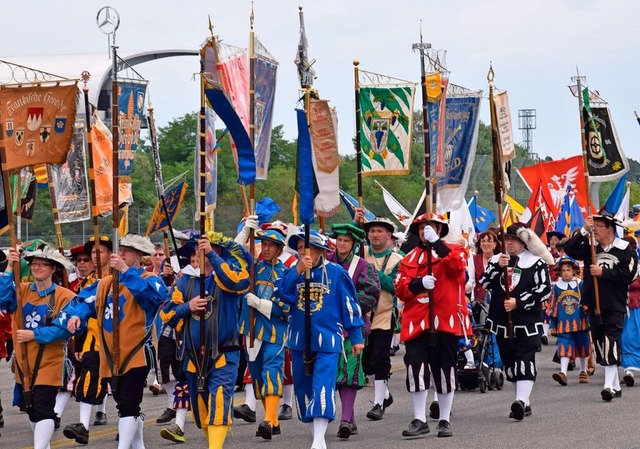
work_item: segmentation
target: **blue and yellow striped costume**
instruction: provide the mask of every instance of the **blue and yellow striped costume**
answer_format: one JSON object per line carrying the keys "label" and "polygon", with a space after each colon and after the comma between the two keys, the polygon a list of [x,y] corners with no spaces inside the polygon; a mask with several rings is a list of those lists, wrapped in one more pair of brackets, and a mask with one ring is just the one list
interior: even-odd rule
{"label": "blue and yellow striped costume", "polygon": [[[218,349],[219,355],[216,360],[206,357],[199,371],[206,375],[206,392],[198,392],[197,383],[198,378],[197,367],[200,362],[200,327],[199,314],[190,312],[189,301],[193,298],[184,298],[188,277],[178,280],[171,294],[171,301],[166,301],[161,312],[162,321],[183,333],[181,352],[185,355],[184,366],[191,398],[192,412],[196,425],[206,431],[209,426],[227,426],[232,423],[233,407],[233,390],[239,363],[238,326],[241,295],[248,290],[250,284],[248,271],[251,263],[251,258],[247,251],[232,240],[222,238],[218,240],[212,239],[212,245],[221,249],[220,256],[214,251],[207,254],[207,259],[213,268],[212,272],[206,276],[205,295],[213,297],[217,294],[218,308]],[[195,282],[192,297],[200,296],[199,282]],[[207,308],[206,321],[212,319],[210,303]],[[209,326],[205,326],[206,337],[210,342]]]}
{"label": "blue and yellow striped costume", "polygon": [[[255,293],[259,298],[272,301],[271,314],[269,318],[258,311],[254,311],[254,338],[261,341],[259,350],[253,361],[250,353],[248,361],[256,399],[261,399],[265,396],[271,395],[282,396],[284,380],[284,366],[285,344],[288,321],[289,306],[280,301],[276,300],[273,296],[275,282],[281,277],[286,268],[282,262],[276,259],[276,265],[262,260],[257,262],[255,269]],[[249,307],[245,296],[243,298],[240,325],[240,333],[246,336],[248,343],[250,320]]]}

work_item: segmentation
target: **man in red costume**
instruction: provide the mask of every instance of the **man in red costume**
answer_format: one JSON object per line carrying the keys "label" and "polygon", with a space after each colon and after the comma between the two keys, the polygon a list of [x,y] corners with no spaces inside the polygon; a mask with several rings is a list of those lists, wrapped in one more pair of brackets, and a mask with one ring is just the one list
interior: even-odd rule
{"label": "man in red costume", "polygon": [[405,343],[406,353],[404,359],[407,370],[406,386],[411,395],[414,411],[414,419],[402,434],[406,437],[416,437],[429,432],[426,416],[427,395],[431,376],[434,381],[434,387],[438,395],[440,411],[438,427],[438,437],[453,436],[449,420],[455,387],[455,369],[457,361],[458,343],[460,336],[469,334],[470,326],[465,297],[466,267],[465,251],[462,246],[445,242],[440,239],[448,234],[449,227],[445,218],[434,214],[430,217],[425,214],[416,217],[408,230],[420,238],[419,244],[401,260],[395,283],[396,295],[405,303],[400,338]]}

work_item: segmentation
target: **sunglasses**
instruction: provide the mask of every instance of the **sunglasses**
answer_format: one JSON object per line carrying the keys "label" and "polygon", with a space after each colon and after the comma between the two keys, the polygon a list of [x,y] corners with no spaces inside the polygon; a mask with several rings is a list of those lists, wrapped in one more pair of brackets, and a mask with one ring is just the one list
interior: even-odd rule
{"label": "sunglasses", "polygon": [[89,258],[76,258],[76,262],[78,263],[83,262],[89,262],[92,260]]}

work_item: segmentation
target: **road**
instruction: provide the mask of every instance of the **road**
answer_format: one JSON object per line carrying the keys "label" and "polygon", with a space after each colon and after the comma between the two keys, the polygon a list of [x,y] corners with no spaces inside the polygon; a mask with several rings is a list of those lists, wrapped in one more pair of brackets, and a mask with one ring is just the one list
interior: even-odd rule
{"label": "road", "polygon": [[[435,428],[437,423],[430,419],[431,433],[422,439],[408,440],[402,438],[401,433],[413,418],[410,397],[404,386],[404,367],[402,363],[402,351],[392,359],[394,373],[390,383],[395,402],[387,411],[382,421],[368,421],[365,416],[372,405],[373,388],[365,388],[359,392],[356,406],[359,434],[348,440],[339,440],[336,435],[339,422],[331,423],[327,432],[327,444],[330,449],[347,449],[381,447],[399,449],[428,447],[449,448],[473,447],[498,449],[527,448],[640,448],[640,426],[636,423],[640,404],[640,387],[623,388],[623,397],[606,404],[600,397],[603,381],[603,369],[597,369],[589,384],[578,384],[578,371],[569,372],[569,386],[561,387],[550,378],[559,366],[551,362],[554,346],[546,346],[538,356],[539,376],[532,394],[533,415],[520,423],[508,418],[514,390],[507,383],[502,391],[487,391],[484,395],[477,390],[456,392],[451,422],[454,434],[453,438],[437,438]],[[230,430],[225,449],[272,448],[302,449],[311,447],[311,431],[308,425],[293,420],[281,422],[282,435],[274,437],[270,443],[254,436],[257,425],[237,421]],[[6,425],[1,431],[0,444],[2,448],[31,449],[32,439],[26,416],[10,406],[13,384],[13,379],[6,362],[0,363],[0,387]],[[166,395],[155,397],[147,390],[142,406],[146,417],[144,432],[146,448],[165,449],[175,445],[158,436],[162,426],[154,423],[166,406]],[[114,401],[110,398],[107,409],[109,425],[91,429],[88,449],[101,448],[116,448],[117,418]],[[189,418],[186,427],[187,444],[190,448],[203,449],[207,447],[202,435]],[[61,431],[56,431],[50,449],[70,448],[79,445],[63,436]],[[77,403],[70,402],[62,419],[62,427],[76,421],[78,414]],[[244,402],[244,392],[236,395],[236,404]],[[264,413],[259,409],[258,416],[259,421]]]}

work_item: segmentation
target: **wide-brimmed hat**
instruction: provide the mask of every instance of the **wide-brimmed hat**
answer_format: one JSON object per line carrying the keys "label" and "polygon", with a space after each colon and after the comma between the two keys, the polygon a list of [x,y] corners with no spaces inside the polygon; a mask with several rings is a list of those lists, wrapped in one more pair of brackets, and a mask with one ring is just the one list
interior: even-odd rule
{"label": "wide-brimmed hat", "polygon": [[578,262],[574,259],[569,256],[564,255],[557,260],[554,267],[554,271],[556,274],[560,274],[561,269],[562,265],[566,264],[570,264],[573,268],[575,271],[577,276],[580,272],[580,266]]}
{"label": "wide-brimmed hat", "polygon": [[432,213],[429,218],[425,212],[424,214],[417,216],[413,221],[409,228],[409,232],[413,233],[414,235],[419,236],[418,233],[419,226],[421,223],[432,222],[439,223],[443,225],[439,235],[440,239],[444,237],[449,233],[449,227],[447,218],[443,215]]}
{"label": "wide-brimmed hat", "polygon": [[[314,246],[320,249],[330,251],[329,245],[327,237],[321,234],[315,230],[309,230],[309,241],[310,245]],[[299,250],[298,249],[298,241],[304,241],[304,231],[301,231],[300,233],[289,236],[288,246],[295,251]]]}
{"label": "wide-brimmed hat", "polygon": [[396,225],[389,219],[385,217],[376,217],[371,220],[362,224],[362,226],[368,234],[370,228],[374,226],[380,226],[386,228],[389,232],[394,233],[398,231]]}
{"label": "wide-brimmed hat", "polygon": [[285,237],[280,231],[273,229],[269,229],[265,231],[258,231],[255,237],[258,240],[263,241],[267,241],[275,243],[284,247],[285,243]]}
{"label": "wide-brimmed hat", "polygon": [[617,225],[621,225],[621,223],[613,216],[605,212],[605,213],[598,214],[594,214],[593,216],[593,220],[598,220],[602,221],[609,227],[611,227]]}
{"label": "wide-brimmed hat", "polygon": [[550,231],[546,232],[547,241],[550,241],[551,237],[555,236],[556,237],[560,240],[561,240],[567,237],[564,233],[557,231],[553,230],[555,231]]}
{"label": "wide-brimmed hat", "polygon": [[26,251],[24,257],[30,264],[34,258],[44,259],[53,262],[57,267],[61,269],[65,269],[69,271],[73,270],[73,266],[60,252],[49,246],[43,246],[38,249],[34,251]]}
{"label": "wide-brimmed hat", "polygon": [[348,235],[352,236],[355,242],[359,243],[365,240],[366,232],[356,225],[352,223],[339,223],[332,225],[332,231],[329,237],[335,239],[339,235]]}
{"label": "wide-brimmed hat", "polygon": [[[98,241],[100,245],[104,246],[110,250],[108,251],[113,251],[113,241],[107,236],[103,235],[100,236]],[[84,245],[84,252],[89,255],[91,255],[92,250],[95,245],[96,241],[93,235]]]}
{"label": "wide-brimmed hat", "polygon": [[123,237],[119,240],[119,245],[123,247],[131,248],[140,252],[141,253],[152,256],[155,254],[155,246],[148,237],[135,234],[128,234]]}

